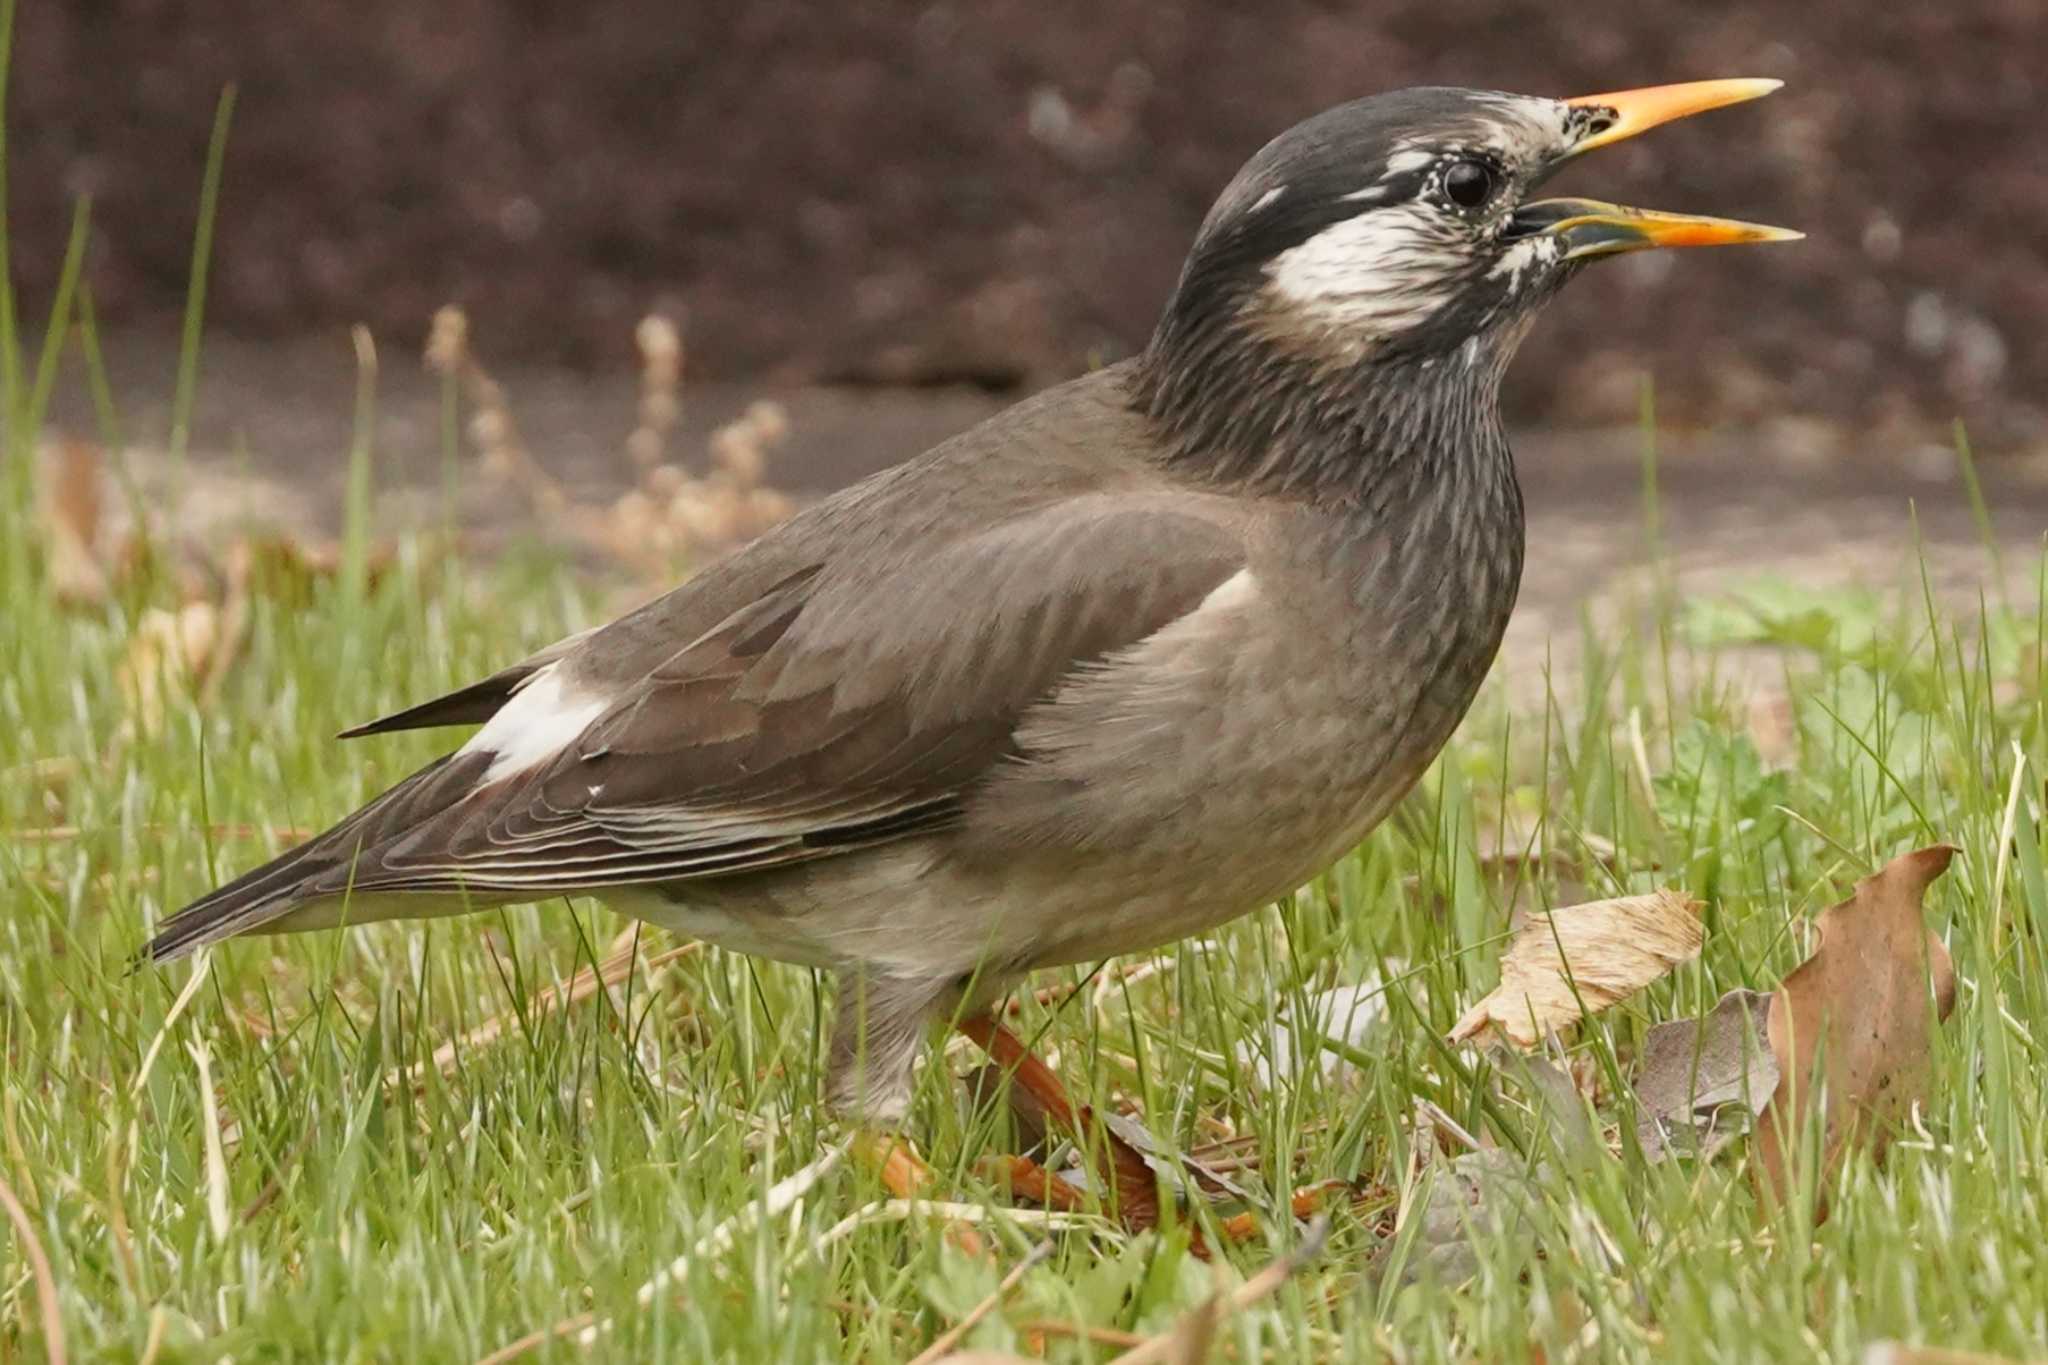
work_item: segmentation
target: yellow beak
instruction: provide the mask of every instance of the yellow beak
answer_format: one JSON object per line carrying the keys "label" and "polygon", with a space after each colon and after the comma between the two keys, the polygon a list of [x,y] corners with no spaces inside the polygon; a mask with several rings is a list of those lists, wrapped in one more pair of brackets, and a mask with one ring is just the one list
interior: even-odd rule
{"label": "yellow beak", "polygon": [[[1565,260],[1658,247],[1688,247],[1799,240],[1803,233],[1741,221],[1639,209],[1587,199],[1563,198],[1526,203],[1513,214],[1512,235],[1548,234],[1563,240]],[[1668,85],[1579,97],[1564,102],[1587,115],[1586,132],[1564,155],[1569,157],[1628,138],[1664,123],[1696,113],[1759,98],[1779,88],[1783,83],[1773,79],[1726,79]]]}
{"label": "yellow beak", "polygon": [[1694,247],[1801,240],[1804,234],[1792,230],[1736,220],[1646,210],[1588,199],[1564,198],[1538,201],[1519,208],[1513,216],[1514,235],[1544,234],[1560,238],[1564,244],[1562,259],[1568,260],[1659,247]]}
{"label": "yellow beak", "polygon": [[1572,156],[1630,138],[1658,125],[1691,115],[1763,97],[1782,87],[1783,81],[1765,78],[1735,78],[1672,84],[1585,96],[1565,100],[1568,106],[1586,111],[1592,118],[1588,134],[1571,149]]}

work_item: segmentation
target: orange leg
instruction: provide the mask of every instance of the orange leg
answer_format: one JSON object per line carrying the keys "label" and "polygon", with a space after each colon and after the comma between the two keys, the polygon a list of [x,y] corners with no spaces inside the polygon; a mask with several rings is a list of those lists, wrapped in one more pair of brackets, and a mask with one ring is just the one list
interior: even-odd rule
{"label": "orange leg", "polygon": [[1034,1102],[1050,1122],[1064,1128],[1090,1150],[1111,1194],[1111,1205],[1125,1225],[1137,1230],[1154,1226],[1159,1222],[1160,1206],[1157,1179],[1139,1151],[1097,1122],[1089,1107],[1075,1103],[1060,1080],[1008,1027],[987,1014],[961,1020],[956,1027],[1010,1074],[1014,1083]]}
{"label": "orange leg", "polygon": [[[1125,1225],[1138,1229],[1157,1225],[1160,1213],[1158,1184],[1150,1167],[1137,1149],[1096,1120],[1088,1107],[1075,1102],[1057,1076],[1004,1024],[990,1016],[962,1020],[957,1027],[1011,1076],[1014,1084],[1049,1122],[1067,1130],[1095,1155],[1097,1166],[1112,1194],[1113,1206]],[[1077,1207],[1079,1193],[1025,1157],[998,1157],[983,1164],[984,1171],[1006,1181],[1015,1193],[1047,1207]],[[1360,1197],[1343,1181],[1326,1181],[1297,1190],[1290,1203],[1295,1218],[1309,1218],[1345,1193]],[[1260,1232],[1261,1220],[1247,1211],[1222,1220],[1217,1228],[1225,1242],[1247,1240]],[[1193,1251],[1206,1258],[1209,1252],[1198,1228],[1194,1230]]]}
{"label": "orange leg", "polygon": [[[870,1166],[882,1184],[895,1198],[909,1200],[933,1198],[936,1176],[907,1140],[890,1133],[868,1130],[854,1137],[851,1150],[856,1159]],[[948,1222],[945,1227],[946,1236],[957,1248],[971,1256],[980,1257],[987,1254],[987,1245],[975,1228],[965,1222]]]}

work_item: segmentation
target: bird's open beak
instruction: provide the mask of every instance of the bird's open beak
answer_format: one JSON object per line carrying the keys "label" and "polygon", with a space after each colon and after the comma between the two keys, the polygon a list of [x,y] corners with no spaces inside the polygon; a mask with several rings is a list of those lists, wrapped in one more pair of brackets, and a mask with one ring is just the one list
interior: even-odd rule
{"label": "bird's open beak", "polygon": [[[1564,260],[1658,247],[1688,247],[1799,240],[1802,232],[1739,221],[1631,208],[1593,199],[1547,199],[1526,204],[1514,212],[1508,235],[1518,237],[1543,233],[1563,240]],[[1564,102],[1590,115],[1586,131],[1565,155],[1566,159],[1617,142],[1678,118],[1762,97],[1783,84],[1774,79],[1727,79],[1669,85],[1580,97]]]}

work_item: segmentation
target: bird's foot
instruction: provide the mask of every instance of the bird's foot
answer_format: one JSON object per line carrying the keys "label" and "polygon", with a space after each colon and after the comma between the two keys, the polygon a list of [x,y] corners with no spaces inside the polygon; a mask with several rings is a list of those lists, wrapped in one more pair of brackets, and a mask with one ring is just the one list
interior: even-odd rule
{"label": "bird's foot", "polygon": [[885,1189],[897,1199],[928,1198],[935,1181],[933,1173],[906,1138],[894,1133],[873,1129],[863,1129],[852,1141],[851,1150],[856,1159],[873,1171]]}
{"label": "bird's foot", "polygon": [[[1114,1214],[1133,1231],[1158,1225],[1162,1207],[1160,1174],[1175,1165],[1184,1166],[1187,1178],[1172,1182],[1189,1194],[1222,1202],[1250,1202],[1250,1195],[1226,1176],[1193,1161],[1173,1162],[1139,1122],[1115,1114],[1099,1119],[1089,1106],[1075,1102],[1061,1081],[1011,1030],[991,1016],[960,1021],[959,1030],[973,1041],[1013,1080],[1012,1103],[1021,1118],[1040,1128],[1052,1123],[1067,1131],[1090,1153]],[[1087,1197],[1081,1188],[1025,1156],[1005,1156],[983,1162],[982,1171],[1006,1185],[1016,1195],[1047,1208],[1073,1210],[1086,1206]],[[1327,1180],[1296,1190],[1289,1201],[1292,1216],[1303,1220],[1355,1193],[1347,1181]],[[1217,1219],[1216,1229],[1223,1242],[1255,1238],[1261,1228],[1261,1215],[1253,1209]],[[1205,1257],[1209,1251],[1199,1228],[1194,1229],[1193,1250]]]}
{"label": "bird's foot", "polygon": [[[1060,1080],[1009,1028],[988,1015],[960,1020],[958,1030],[977,1044],[1009,1076],[1026,1103],[1021,1107],[1033,1116],[1065,1129],[1089,1151],[1106,1189],[1112,1211],[1128,1227],[1139,1230],[1157,1225],[1161,1209],[1158,1179],[1144,1154],[1110,1125],[1099,1121],[1089,1106],[1075,1103]],[[1077,1192],[1024,1157],[1012,1158],[1007,1174],[1014,1190],[1051,1206]]]}
{"label": "bird's foot", "polygon": [[[907,1139],[898,1134],[876,1129],[863,1129],[852,1140],[851,1153],[857,1161],[869,1167],[892,1197],[906,1201],[927,1201],[933,1199],[937,1180],[935,1174]],[[987,1243],[971,1224],[950,1219],[944,1226],[945,1235],[960,1251],[977,1258],[988,1255]]]}

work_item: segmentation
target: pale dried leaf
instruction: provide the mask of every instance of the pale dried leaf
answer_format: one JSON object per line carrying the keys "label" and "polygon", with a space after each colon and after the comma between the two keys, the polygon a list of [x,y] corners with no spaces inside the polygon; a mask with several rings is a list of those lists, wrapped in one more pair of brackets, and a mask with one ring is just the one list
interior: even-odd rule
{"label": "pale dried leaf", "polygon": [[220,614],[210,602],[189,602],[174,613],[156,607],[142,613],[122,663],[117,667],[118,679],[129,704],[131,722],[146,736],[160,732],[169,696],[192,696],[197,681],[203,678],[221,637]]}
{"label": "pale dried leaf", "polygon": [[1750,1130],[1778,1085],[1778,1066],[1768,1042],[1767,1023],[1771,995],[1738,988],[1725,994],[1705,1017],[1661,1023],[1647,1032],[1634,1083],[1639,1143],[1646,1161],[1659,1162],[1676,1152],[1708,1159],[1740,1134]]}
{"label": "pale dried leaf", "polygon": [[1534,1047],[1544,1036],[1614,1004],[1698,954],[1705,938],[1698,903],[1679,892],[1665,889],[1647,894],[1603,900],[1531,914],[1501,961],[1501,983],[1464,1014],[1448,1035],[1452,1042],[1468,1040],[1491,1026],[1519,1047]]}
{"label": "pale dried leaf", "polygon": [[110,584],[108,572],[100,557],[104,472],[99,448],[81,440],[63,440],[45,453],[41,502],[46,551],[46,571],[53,594],[63,605],[94,606],[108,599]]}
{"label": "pale dried leaf", "polygon": [[1755,1173],[1765,1193],[1781,1200],[1795,1188],[1795,1151],[1810,1122],[1821,1123],[1821,1170],[1828,1171],[1854,1143],[1881,1157],[1892,1129],[1929,1095],[1932,1081],[1931,1049],[1934,1021],[1947,1019],[1955,1003],[1956,977],[1949,951],[1924,923],[1922,904],[1926,890],[1948,867],[1956,850],[1939,844],[1900,856],[1857,884],[1853,895],[1817,917],[1818,943],[1810,957],[1783,980],[1772,1001],[1767,1032],[1781,1076],[1760,1123]]}

